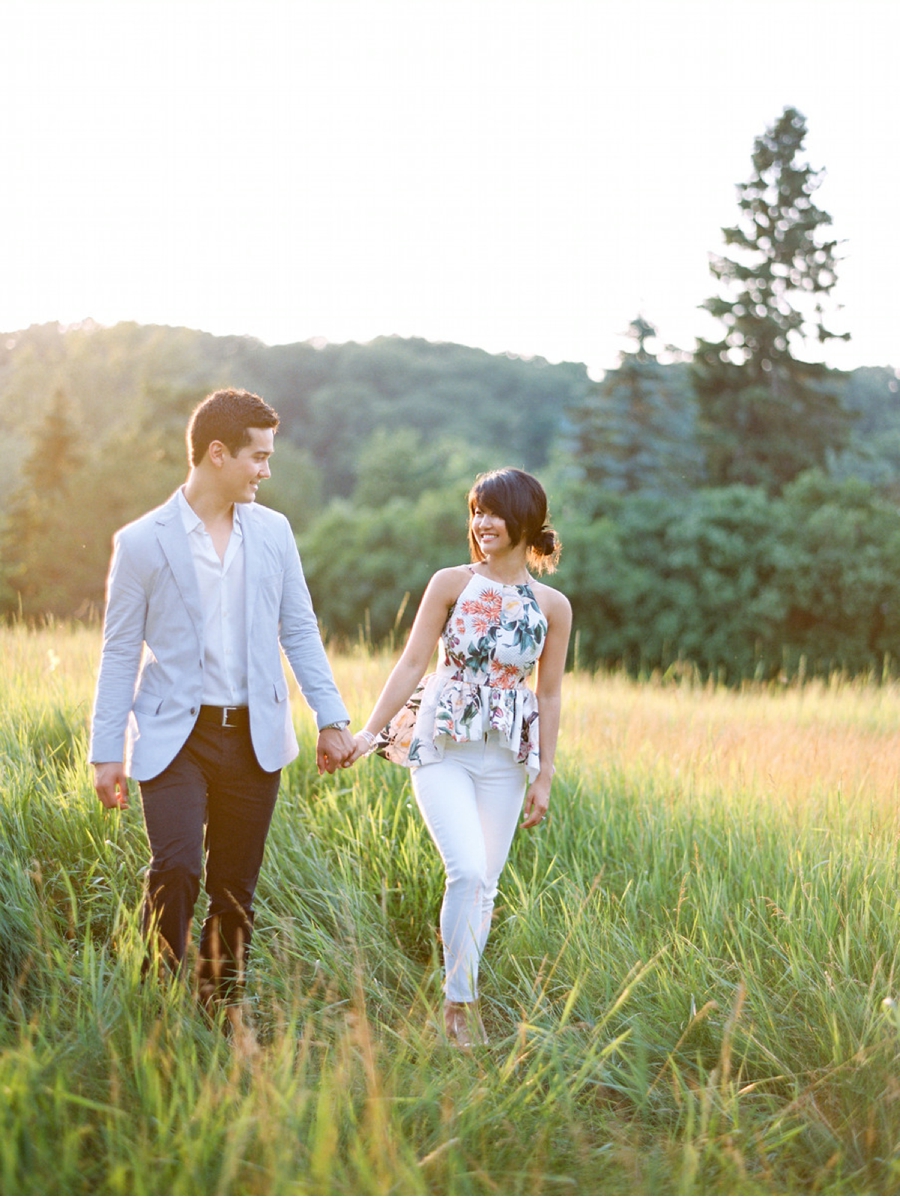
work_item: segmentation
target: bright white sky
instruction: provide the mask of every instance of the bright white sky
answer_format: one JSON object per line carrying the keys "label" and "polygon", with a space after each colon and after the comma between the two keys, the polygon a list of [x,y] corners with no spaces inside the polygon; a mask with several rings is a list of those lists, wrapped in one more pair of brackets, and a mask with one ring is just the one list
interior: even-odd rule
{"label": "bright white sky", "polygon": [[825,355],[836,366],[900,364],[900,88],[897,81],[900,5],[894,0],[405,0],[179,1],[0,0],[0,99],[3,175],[0,191],[0,330],[11,331],[45,321],[132,320],[256,336],[271,344],[323,337],[334,343],[396,333],[587,364],[595,376],[616,363],[628,323],[639,311],[659,327],[661,340],[690,350],[697,334],[718,329],[697,307],[714,289],[707,253],[722,250],[720,228],[736,221],[735,184],[749,176],[753,141],[790,103],[808,117],[808,161],[828,171],[817,198],[846,244],[834,300],[844,308],[831,323],[854,337]]}

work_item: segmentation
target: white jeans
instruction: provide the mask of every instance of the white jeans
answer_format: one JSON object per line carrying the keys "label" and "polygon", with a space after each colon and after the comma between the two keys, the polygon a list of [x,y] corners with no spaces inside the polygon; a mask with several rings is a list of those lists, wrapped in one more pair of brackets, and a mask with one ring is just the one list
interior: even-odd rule
{"label": "white jeans", "polygon": [[507,858],[524,799],[527,778],[524,765],[517,762],[511,750],[501,745],[496,732],[477,742],[447,742],[443,761],[411,768],[411,782],[418,806],[442,859],[447,877],[441,916],[441,931],[444,953],[446,999],[456,1002],[469,1002],[477,998],[478,965],[489,933],[498,880]]}

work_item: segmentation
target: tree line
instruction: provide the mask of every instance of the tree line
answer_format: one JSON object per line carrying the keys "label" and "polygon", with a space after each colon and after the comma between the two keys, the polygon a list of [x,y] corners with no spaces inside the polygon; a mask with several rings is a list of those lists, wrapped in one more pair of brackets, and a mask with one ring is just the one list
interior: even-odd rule
{"label": "tree line", "polygon": [[738,189],[738,221],[722,233],[729,254],[711,262],[718,292],[704,306],[722,327],[719,340],[699,338],[693,355],[660,350],[658,330],[641,314],[632,321],[619,365],[595,384],[581,363],[556,364],[415,339],[381,338],[366,344],[266,346],[257,340],[127,323],[112,327],[44,325],[0,337],[0,604],[7,613],[85,617],[100,610],[111,532],[166,497],[185,475],[184,425],[193,405],[216,386],[246,386],[266,397],[283,418],[271,478],[260,497],[292,519],[320,618],[331,637],[377,641],[402,635],[430,573],[465,556],[465,494],[475,472],[502,465],[520,465],[544,479],[565,548],[558,583],[572,598],[580,665],[623,663],[634,670],[695,668],[732,681],[844,669],[855,672],[891,669],[900,616],[896,506],[900,493],[900,419],[897,372],[886,366],[840,373],[809,359],[808,346],[848,336],[827,327],[826,312],[837,277],[837,245],[828,235],[831,217],[813,200],[821,176],[802,159],[806,122],[789,107],[754,144],[751,175]]}

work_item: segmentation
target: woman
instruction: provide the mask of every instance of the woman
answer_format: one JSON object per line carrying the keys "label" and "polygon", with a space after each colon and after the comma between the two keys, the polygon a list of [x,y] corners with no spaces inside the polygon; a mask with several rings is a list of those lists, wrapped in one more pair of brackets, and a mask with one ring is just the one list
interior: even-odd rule
{"label": "woman", "polygon": [[[520,469],[503,469],[478,476],[468,496],[471,565],[440,569],[428,584],[405,648],[362,730],[356,735],[357,757],[375,750],[411,769],[412,787],[421,813],[444,863],[447,877],[441,919],[445,972],[444,1025],[448,1039],[462,1047],[487,1041],[477,1007],[478,964],[488,936],[497,885],[524,801],[523,828],[536,828],[547,813],[559,724],[561,686],[571,625],[571,608],[565,596],[530,576],[555,569],[561,546],[547,523],[547,499],[540,482]],[[438,639],[442,644],[437,671],[422,680]],[[539,659],[535,692],[525,682]]]}

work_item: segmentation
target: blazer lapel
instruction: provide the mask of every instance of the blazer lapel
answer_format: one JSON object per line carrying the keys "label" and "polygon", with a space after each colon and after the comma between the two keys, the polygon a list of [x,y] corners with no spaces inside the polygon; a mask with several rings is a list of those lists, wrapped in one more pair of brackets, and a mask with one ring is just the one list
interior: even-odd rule
{"label": "blazer lapel", "polygon": [[253,518],[253,504],[240,504],[239,509],[244,556],[246,609],[246,627],[249,640],[253,623],[254,608],[258,592],[258,585],[261,574],[261,557],[260,532]]}
{"label": "blazer lapel", "polygon": [[183,601],[195,627],[200,645],[204,643],[204,624],[195,569],[188,539],[180,513],[177,497],[173,497],[159,512],[156,529],[159,542],[171,569]]}

